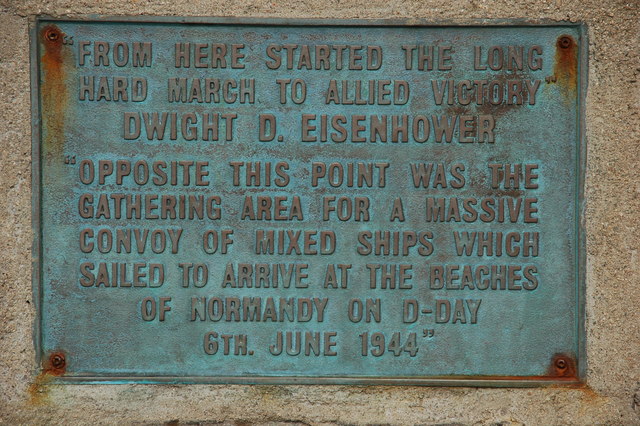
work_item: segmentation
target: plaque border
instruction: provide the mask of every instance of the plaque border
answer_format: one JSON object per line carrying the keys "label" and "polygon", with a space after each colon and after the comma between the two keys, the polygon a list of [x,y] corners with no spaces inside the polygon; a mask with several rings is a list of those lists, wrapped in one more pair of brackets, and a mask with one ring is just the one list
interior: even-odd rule
{"label": "plaque border", "polygon": [[40,15],[30,18],[29,26],[31,126],[31,176],[32,230],[32,290],[35,315],[32,335],[35,353],[33,376],[43,373],[42,332],[42,231],[41,202],[42,190],[41,149],[41,109],[39,99],[39,67],[38,28],[43,21],[72,22],[163,24],[205,25],[209,24],[255,26],[266,27],[273,26],[372,27],[460,27],[464,28],[547,27],[572,27],[577,29],[579,35],[576,112],[577,133],[574,172],[576,177],[575,198],[575,262],[576,326],[577,334],[576,360],[577,366],[576,377],[516,376],[332,376],[216,376],[120,375],[52,376],[51,383],[62,384],[222,384],[269,385],[372,385],[484,387],[509,387],[520,388],[554,386],[573,387],[586,384],[587,361],[586,338],[586,247],[585,213],[586,205],[585,188],[587,157],[586,142],[586,100],[588,81],[588,28],[585,22],[558,21],[546,19],[501,19],[431,20],[424,18],[362,19],[216,17],[184,16],[134,16],[84,15],[80,14],[63,17]]}

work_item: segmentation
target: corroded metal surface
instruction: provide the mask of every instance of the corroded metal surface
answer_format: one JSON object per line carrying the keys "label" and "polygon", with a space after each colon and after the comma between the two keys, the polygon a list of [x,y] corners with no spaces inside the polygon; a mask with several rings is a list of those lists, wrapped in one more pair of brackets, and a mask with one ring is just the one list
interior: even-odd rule
{"label": "corroded metal surface", "polygon": [[66,381],[236,382],[245,383],[399,383],[520,386],[578,382],[586,367],[583,351],[582,131],[586,41],[579,25],[456,27],[357,22],[100,22],[39,20],[34,28],[34,169],[40,185],[35,194],[36,263],[34,288],[40,315],[35,337],[43,371]]}

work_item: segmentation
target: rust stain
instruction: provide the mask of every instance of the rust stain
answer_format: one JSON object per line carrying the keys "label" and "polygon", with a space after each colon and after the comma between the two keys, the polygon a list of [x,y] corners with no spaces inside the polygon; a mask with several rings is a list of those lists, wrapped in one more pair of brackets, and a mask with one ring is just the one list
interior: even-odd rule
{"label": "rust stain", "polygon": [[41,372],[28,387],[28,392],[30,396],[29,404],[34,405],[41,405],[49,403],[49,386],[48,386],[54,377],[63,375],[66,371],[66,358],[64,353],[60,352],[53,352],[48,357],[43,360],[42,370]]}
{"label": "rust stain", "polygon": [[578,47],[574,38],[568,35],[561,35],[556,42],[556,48],[554,68],[555,85],[556,83],[567,100],[572,100],[575,96],[577,87],[578,59],[577,51]]}
{"label": "rust stain", "polygon": [[46,155],[55,156],[62,153],[64,142],[64,131],[65,113],[68,100],[68,96],[65,79],[65,66],[64,61],[65,51],[63,43],[64,34],[56,25],[47,25],[41,30],[40,35],[44,48],[44,52],[41,58],[42,69],[41,84],[42,108],[42,120],[46,125],[43,129],[44,142],[43,149]]}
{"label": "rust stain", "polygon": [[29,386],[28,391],[30,397],[28,403],[29,405],[33,405],[35,406],[47,404],[49,401],[48,384],[52,379],[54,377],[44,371],[39,374]]}
{"label": "rust stain", "polygon": [[576,391],[580,392],[580,396],[581,401],[585,403],[580,411],[584,411],[587,407],[591,407],[600,406],[606,403],[608,398],[604,396],[599,394],[591,388],[591,387],[584,383],[574,383],[576,384],[560,385],[554,385],[550,388],[556,389],[560,391]]}
{"label": "rust stain", "polygon": [[580,387],[577,389],[581,390],[585,399],[586,400],[590,402],[597,402],[601,400],[602,400],[602,396],[600,395],[596,392],[590,387],[585,384]]}

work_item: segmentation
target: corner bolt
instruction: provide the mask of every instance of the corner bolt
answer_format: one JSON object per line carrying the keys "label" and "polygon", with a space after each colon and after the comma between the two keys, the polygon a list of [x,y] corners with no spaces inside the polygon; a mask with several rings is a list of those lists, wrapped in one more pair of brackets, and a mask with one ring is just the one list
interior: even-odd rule
{"label": "corner bolt", "polygon": [[58,40],[59,38],[59,33],[56,31],[51,29],[47,31],[45,35],[46,39],[52,42],[54,42]]}
{"label": "corner bolt", "polygon": [[572,44],[572,40],[570,37],[566,36],[562,36],[559,40],[559,46],[564,49],[570,48]]}
{"label": "corner bolt", "polygon": [[52,354],[50,358],[50,362],[52,367],[56,369],[61,369],[65,367],[66,361],[64,355],[60,354]]}

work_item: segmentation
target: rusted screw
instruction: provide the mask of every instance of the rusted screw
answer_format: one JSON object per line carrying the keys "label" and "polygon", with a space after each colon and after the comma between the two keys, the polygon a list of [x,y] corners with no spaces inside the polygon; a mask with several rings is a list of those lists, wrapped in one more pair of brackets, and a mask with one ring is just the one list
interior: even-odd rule
{"label": "rusted screw", "polygon": [[51,355],[50,360],[52,367],[56,369],[63,369],[66,363],[64,355],[60,354],[55,354]]}
{"label": "rusted screw", "polygon": [[57,32],[54,30],[48,30],[46,34],[46,38],[50,41],[54,42],[54,41],[58,40],[59,36],[58,32]]}
{"label": "rusted screw", "polygon": [[561,48],[566,49],[572,46],[572,41],[570,37],[566,36],[562,36],[559,40],[559,44]]}
{"label": "rusted screw", "polygon": [[557,368],[562,370],[567,368],[567,362],[565,359],[559,358],[561,359],[557,359],[555,364]]}

